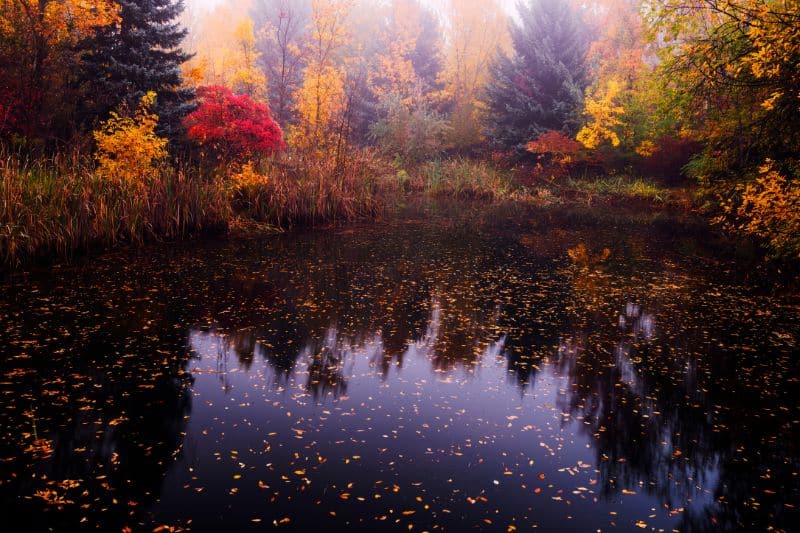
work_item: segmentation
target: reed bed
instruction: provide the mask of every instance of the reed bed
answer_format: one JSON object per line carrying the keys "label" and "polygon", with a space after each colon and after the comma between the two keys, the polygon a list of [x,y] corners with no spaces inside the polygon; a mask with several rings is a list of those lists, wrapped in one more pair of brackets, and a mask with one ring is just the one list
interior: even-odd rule
{"label": "reed bed", "polygon": [[98,178],[91,163],[80,158],[29,161],[8,155],[0,163],[0,263],[12,268],[41,257],[68,257],[86,249],[111,247],[123,243],[142,243],[149,240],[184,238],[199,231],[224,228],[231,212],[222,183],[182,169],[160,168],[151,179],[132,184]]}
{"label": "reed bed", "polygon": [[399,190],[391,177],[390,165],[368,150],[354,152],[346,161],[337,162],[328,158],[311,155],[284,154],[262,162],[268,179],[265,185],[236,191],[233,200],[236,211],[258,221],[281,227],[296,225],[314,225],[322,223],[379,217],[387,208],[398,201]]}
{"label": "reed bed", "polygon": [[201,233],[226,230],[234,220],[248,219],[281,227],[379,216],[394,197],[395,188],[391,180],[378,178],[386,166],[369,151],[360,151],[337,163],[323,157],[300,157],[287,153],[263,162],[268,178],[264,184],[256,187],[235,188],[227,177],[232,168],[220,167],[203,171],[201,166],[162,165],[149,177],[132,183],[105,179],[98,176],[90,159],[78,156],[31,160],[8,154],[0,159],[0,269],[13,269],[38,259],[67,258],[88,250],[108,248],[123,244],[141,244],[149,241],[182,239]]}

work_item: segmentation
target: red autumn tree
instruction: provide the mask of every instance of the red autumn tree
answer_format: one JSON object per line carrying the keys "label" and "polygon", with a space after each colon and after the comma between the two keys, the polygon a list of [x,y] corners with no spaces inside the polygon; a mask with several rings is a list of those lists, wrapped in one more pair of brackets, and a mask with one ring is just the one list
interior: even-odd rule
{"label": "red autumn tree", "polygon": [[245,95],[235,95],[227,88],[220,86],[208,86],[198,89],[198,96],[201,101],[199,107],[186,118],[185,123],[189,138],[205,149],[206,155],[222,161],[242,161],[256,156],[274,153],[286,147],[281,128],[274,120],[268,106]]}

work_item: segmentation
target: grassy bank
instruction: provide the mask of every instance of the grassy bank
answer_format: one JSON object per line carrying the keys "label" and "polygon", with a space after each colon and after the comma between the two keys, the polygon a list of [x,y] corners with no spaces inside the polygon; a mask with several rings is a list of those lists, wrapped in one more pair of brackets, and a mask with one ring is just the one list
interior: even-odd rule
{"label": "grassy bank", "polygon": [[524,190],[514,181],[512,173],[507,170],[497,168],[486,162],[460,158],[447,160],[428,162],[415,169],[411,183],[412,189],[433,196],[445,196],[466,199],[476,199],[493,200],[506,199],[523,194]]}
{"label": "grassy bank", "polygon": [[617,204],[621,203],[668,207],[691,208],[694,202],[691,191],[685,189],[665,186],[652,179],[622,175],[606,175],[590,178],[579,179],[567,178],[563,184],[558,187],[560,196],[591,205],[595,203]]}
{"label": "grassy bank", "polygon": [[246,167],[234,165],[202,171],[198,166],[159,166],[149,178],[134,182],[99,177],[91,160],[77,156],[30,161],[9,154],[0,160],[0,269],[14,269],[38,259],[68,258],[82,252],[158,240],[178,240],[201,234],[246,228],[278,228],[378,217],[408,196],[445,197],[468,200],[514,202],[545,206],[557,204],[624,204],[690,207],[692,197],[685,191],[665,188],[647,180],[613,176],[579,180],[569,179],[532,184],[520,178],[526,170],[503,168],[488,162],[462,158],[428,162],[408,170],[400,169],[369,151],[356,151],[342,161],[287,152]]}

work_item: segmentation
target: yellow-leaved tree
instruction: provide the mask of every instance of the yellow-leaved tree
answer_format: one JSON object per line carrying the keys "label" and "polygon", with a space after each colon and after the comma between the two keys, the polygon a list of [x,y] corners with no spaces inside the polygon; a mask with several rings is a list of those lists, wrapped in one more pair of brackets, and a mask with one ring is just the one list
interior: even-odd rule
{"label": "yellow-leaved tree", "polygon": [[497,0],[448,0],[446,16],[451,29],[445,52],[445,64],[440,80],[444,87],[440,97],[452,106],[451,127],[451,143],[457,147],[478,144],[482,139],[482,115],[486,107],[484,101],[484,89],[490,76],[490,67],[499,50],[510,54],[511,42],[508,24],[508,17]]}
{"label": "yellow-leaved tree", "polygon": [[151,112],[157,94],[151,91],[144,95],[132,116],[125,116],[112,112],[110,118],[101,124],[100,128],[93,133],[96,144],[97,175],[105,179],[138,186],[155,176],[156,169],[155,163],[167,157],[167,139],[159,137],[155,131],[158,121],[158,116]]}
{"label": "yellow-leaved tree", "polygon": [[301,150],[325,152],[337,142],[336,129],[341,124],[342,114],[346,106],[345,81],[346,72],[343,67],[340,52],[349,39],[347,21],[354,3],[353,0],[313,0],[311,22],[309,30],[308,55],[308,62],[303,74],[303,83],[295,95],[298,123],[289,130],[289,144]]}
{"label": "yellow-leaved tree", "polygon": [[587,124],[581,129],[577,136],[577,140],[587,148],[596,149],[600,147],[603,142],[608,141],[613,147],[617,147],[621,144],[618,128],[623,125],[622,116],[625,111],[624,106],[620,104],[620,98],[623,90],[623,86],[620,80],[612,78],[607,80],[588,94],[585,100],[585,108],[584,112],[588,120]]}

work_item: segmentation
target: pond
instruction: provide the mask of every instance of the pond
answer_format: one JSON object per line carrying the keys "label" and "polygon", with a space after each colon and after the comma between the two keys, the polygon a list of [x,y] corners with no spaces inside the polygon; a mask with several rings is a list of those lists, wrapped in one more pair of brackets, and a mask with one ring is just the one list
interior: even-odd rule
{"label": "pond", "polygon": [[230,529],[454,531],[593,530],[789,529],[800,522],[800,394],[797,346],[800,321],[796,299],[771,296],[758,286],[747,265],[696,221],[666,214],[563,209],[463,206],[428,206],[376,224],[119,251],[0,284],[0,501],[3,516],[33,530],[92,529],[162,531]]}

